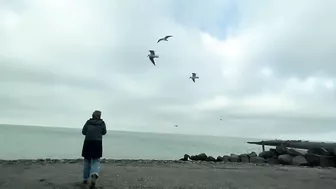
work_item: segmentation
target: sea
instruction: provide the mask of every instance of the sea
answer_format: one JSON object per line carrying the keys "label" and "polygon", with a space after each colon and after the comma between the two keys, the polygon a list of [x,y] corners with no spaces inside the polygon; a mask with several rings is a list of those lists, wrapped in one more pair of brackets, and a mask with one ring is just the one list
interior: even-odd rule
{"label": "sea", "polygon": [[[208,136],[185,135],[177,134],[148,133],[140,132],[118,131],[110,130],[103,138],[103,158],[114,159],[145,159],[168,160],[174,160],[182,158],[184,154],[192,155],[202,153],[216,157],[225,155],[246,153],[254,151],[258,153],[261,151],[261,147],[255,145],[247,144],[246,141],[260,141],[257,139]],[[8,160],[11,159],[36,159],[53,158],[58,159],[77,158],[81,158],[81,153],[84,137],[81,133],[81,129],[26,126],[0,125],[0,159]]]}

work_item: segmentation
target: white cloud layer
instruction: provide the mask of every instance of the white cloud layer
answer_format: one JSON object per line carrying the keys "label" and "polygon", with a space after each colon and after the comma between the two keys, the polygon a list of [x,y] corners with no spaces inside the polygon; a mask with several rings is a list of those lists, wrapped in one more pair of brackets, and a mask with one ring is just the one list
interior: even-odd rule
{"label": "white cloud layer", "polygon": [[[283,0],[266,1],[196,0],[191,4],[176,0],[148,0],[145,5],[140,0],[103,0],[99,1],[79,0],[32,0],[28,1],[16,0],[2,0],[0,6],[0,123],[58,126],[77,127],[79,129],[94,109],[101,109],[109,129],[140,131],[256,137],[294,136],[324,140],[327,133],[336,132],[336,99],[335,93],[336,71],[336,24],[336,1],[300,0],[295,1]],[[160,57],[155,68],[146,57],[149,49],[154,49]],[[157,39],[169,34],[175,35],[168,42],[156,43]],[[198,73],[200,78],[193,84],[189,78],[192,72]],[[179,128],[172,127],[178,123]],[[330,139],[335,135],[327,135]]]}

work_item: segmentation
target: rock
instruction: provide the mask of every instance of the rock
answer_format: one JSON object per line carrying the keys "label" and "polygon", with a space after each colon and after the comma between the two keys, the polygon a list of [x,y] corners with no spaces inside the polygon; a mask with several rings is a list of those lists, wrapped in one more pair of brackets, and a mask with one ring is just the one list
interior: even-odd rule
{"label": "rock", "polygon": [[332,153],[335,157],[336,155],[336,148],[329,150],[333,152]]}
{"label": "rock", "polygon": [[239,162],[239,156],[235,154],[231,154],[229,160],[229,161],[234,162]]}
{"label": "rock", "polygon": [[216,160],[218,162],[222,162],[223,161],[223,157],[219,156],[218,156]]}
{"label": "rock", "polygon": [[241,154],[239,157],[239,161],[242,162],[246,163],[250,162],[250,159],[248,155],[246,154]]}
{"label": "rock", "polygon": [[292,161],[293,157],[291,155],[287,154],[281,154],[283,155],[279,155],[278,158],[280,164],[287,165],[291,165],[292,163]]}
{"label": "rock", "polygon": [[205,161],[207,159],[207,155],[204,153],[202,153],[198,155],[198,159],[202,161]]}
{"label": "rock", "polygon": [[307,160],[309,165],[312,166],[330,167],[334,167],[336,166],[335,161],[333,156],[325,156],[314,154],[307,154],[306,157]]}
{"label": "rock", "polygon": [[198,161],[198,157],[196,155],[192,155],[191,157],[190,155],[190,159],[194,161]]}
{"label": "rock", "polygon": [[226,162],[230,161],[230,156],[226,155],[223,156],[223,161]]}
{"label": "rock", "polygon": [[308,153],[305,151],[296,149],[290,148],[288,149],[287,150],[287,154],[289,154],[293,156],[304,156]]}
{"label": "rock", "polygon": [[287,154],[287,150],[289,150],[285,147],[281,146],[277,146],[275,150],[276,150],[276,154],[279,155]]}
{"label": "rock", "polygon": [[335,167],[335,165],[336,165],[333,157],[329,156],[320,156],[320,166],[323,167]]}
{"label": "rock", "polygon": [[323,148],[310,148],[312,149],[308,149],[307,153],[310,154],[314,154],[327,156],[331,154],[325,149]]}
{"label": "rock", "polygon": [[270,158],[272,158],[276,156],[276,154],[272,151],[266,151],[259,153],[259,157],[261,157],[265,159]]}
{"label": "rock", "polygon": [[253,157],[257,157],[258,155],[257,156],[256,152],[250,152],[252,153],[248,154],[249,158]]}
{"label": "rock", "polygon": [[308,164],[308,162],[304,156],[298,155],[299,156],[295,156],[292,160],[292,165],[301,166],[307,166]]}
{"label": "rock", "polygon": [[206,161],[207,159],[207,155],[204,153],[200,153],[202,154],[191,156],[190,155],[190,159],[196,161]]}
{"label": "rock", "polygon": [[210,156],[209,155],[206,159],[206,161],[210,161],[215,162],[216,160],[214,157]]}
{"label": "rock", "polygon": [[187,154],[185,154],[183,158],[179,159],[183,161],[189,161],[187,160],[191,157]]}
{"label": "rock", "polygon": [[69,160],[68,163],[73,164],[78,162],[75,160]]}
{"label": "rock", "polygon": [[269,165],[270,164],[275,165],[280,164],[278,158],[274,158],[276,157],[272,158],[267,158],[266,161]]}
{"label": "rock", "polygon": [[307,153],[305,157],[308,163],[308,165],[313,166],[319,166],[320,162],[320,158],[319,155],[315,154]]}
{"label": "rock", "polygon": [[256,156],[257,157],[251,157],[250,159],[250,163],[265,163],[266,162],[264,158]]}

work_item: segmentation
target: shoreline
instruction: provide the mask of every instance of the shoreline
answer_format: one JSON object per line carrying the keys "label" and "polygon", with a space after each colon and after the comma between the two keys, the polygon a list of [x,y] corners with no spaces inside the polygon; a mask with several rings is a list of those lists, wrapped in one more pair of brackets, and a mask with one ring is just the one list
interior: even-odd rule
{"label": "shoreline", "polygon": [[[139,165],[137,166],[152,165],[200,165],[209,166],[214,168],[224,166],[238,166],[238,167],[242,166],[265,167],[286,167],[314,169],[314,168],[319,169],[336,169],[335,167],[311,166],[286,165],[284,164],[273,164],[265,162],[258,162],[254,163],[250,162],[243,162],[221,161],[198,161],[190,160],[186,161],[182,160],[167,160],[145,159],[108,159],[102,158],[100,161],[101,164],[109,164],[118,166]],[[6,160],[0,159],[0,165],[40,165],[75,164],[83,164],[83,158],[71,159],[53,159],[47,158],[45,159],[24,159]]]}

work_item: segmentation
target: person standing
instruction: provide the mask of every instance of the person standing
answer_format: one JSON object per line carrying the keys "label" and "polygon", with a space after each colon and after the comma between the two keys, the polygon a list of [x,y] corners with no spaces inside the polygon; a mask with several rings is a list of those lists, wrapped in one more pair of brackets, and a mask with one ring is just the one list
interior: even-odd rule
{"label": "person standing", "polygon": [[83,144],[82,153],[82,157],[84,157],[83,181],[84,184],[87,184],[91,175],[91,183],[90,188],[95,188],[96,182],[99,176],[100,164],[100,159],[103,153],[103,144],[102,140],[107,131],[105,123],[101,117],[101,111],[95,110],[92,115],[92,118],[86,121],[86,122],[82,129],[82,134],[86,136]]}

